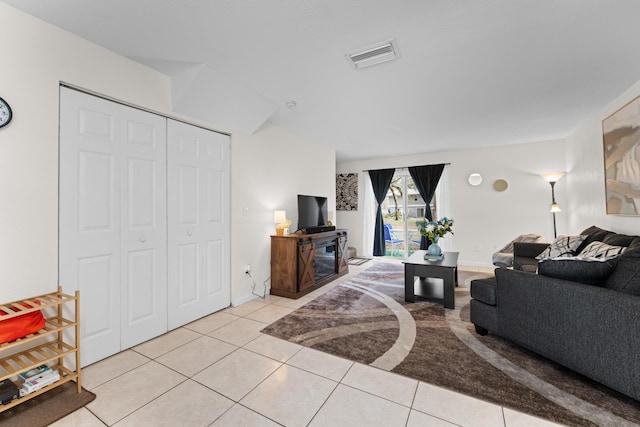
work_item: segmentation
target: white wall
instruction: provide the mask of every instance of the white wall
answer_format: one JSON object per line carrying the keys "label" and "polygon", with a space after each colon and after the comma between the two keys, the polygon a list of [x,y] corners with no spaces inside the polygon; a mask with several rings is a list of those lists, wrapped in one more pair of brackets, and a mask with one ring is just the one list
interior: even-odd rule
{"label": "white wall", "polygon": [[[404,157],[395,157],[337,164],[337,173],[359,173],[359,211],[337,211],[337,224],[342,228],[348,228],[350,233],[349,245],[355,247],[362,253],[362,241],[363,196],[365,189],[363,185],[363,170],[404,167],[408,166],[443,163],[449,163],[450,212],[439,212],[454,219],[454,235],[445,237],[452,246],[452,250],[460,252],[460,265],[491,266],[491,255],[519,234],[528,233],[539,233],[551,241],[553,237],[552,217],[549,211],[551,200],[551,189],[548,183],[541,178],[540,174],[565,170],[564,142],[560,140],[460,151],[447,151]],[[561,206],[567,201],[565,181],[560,180],[556,186],[556,200]],[[468,175],[475,172],[483,176],[483,183],[477,187],[470,186],[467,181]],[[492,185],[496,179],[505,179],[510,185],[503,193],[494,191]],[[567,233],[565,212],[557,214],[558,234]]]}
{"label": "white wall", "polygon": [[328,211],[335,211],[335,151],[318,145],[271,124],[266,124],[250,137],[240,134],[234,134],[232,140],[232,202],[231,211],[232,223],[231,236],[232,258],[231,268],[232,288],[232,301],[235,306],[252,298],[252,282],[244,274],[244,266],[250,263],[253,277],[257,284],[256,291],[261,295],[263,283],[270,277],[270,235],[275,234],[273,215],[274,210],[285,210],[288,218],[292,220],[292,233],[297,227],[297,194],[304,194],[328,197]]}
{"label": "white wall", "polygon": [[0,96],[11,104],[14,115],[13,121],[0,132],[0,302],[6,302],[54,291],[57,285],[58,213],[58,120],[59,85],[62,80],[133,104],[168,113],[170,106],[170,89],[167,77],[32,17],[0,2],[0,40],[4,40],[0,70]]}
{"label": "white wall", "polygon": [[567,211],[571,233],[576,234],[590,225],[596,225],[602,228],[618,232],[635,235],[640,234],[640,217],[623,216],[606,214],[603,142],[602,135],[602,121],[623,106],[640,95],[640,81],[610,103],[600,112],[587,120],[566,138],[567,182],[571,195]]}

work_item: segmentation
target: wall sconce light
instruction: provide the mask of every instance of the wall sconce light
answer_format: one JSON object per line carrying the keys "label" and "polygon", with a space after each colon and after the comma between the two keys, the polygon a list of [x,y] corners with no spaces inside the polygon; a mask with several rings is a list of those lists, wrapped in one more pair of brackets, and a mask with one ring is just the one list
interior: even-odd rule
{"label": "wall sconce light", "polygon": [[274,223],[277,224],[276,229],[276,235],[280,236],[285,235],[286,231],[292,222],[286,218],[286,211],[274,211]]}
{"label": "wall sconce light", "polygon": [[554,188],[557,181],[565,175],[564,171],[559,173],[547,174],[541,174],[542,178],[546,180],[551,185],[552,199],[552,203],[550,207],[550,211],[553,215],[553,219],[554,237],[555,238],[557,237],[556,226],[556,221],[555,214],[562,211],[559,206],[555,200]]}

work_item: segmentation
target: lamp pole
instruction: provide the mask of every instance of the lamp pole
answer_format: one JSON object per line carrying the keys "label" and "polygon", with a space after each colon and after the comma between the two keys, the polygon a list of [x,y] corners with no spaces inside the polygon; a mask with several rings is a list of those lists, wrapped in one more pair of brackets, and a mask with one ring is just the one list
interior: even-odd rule
{"label": "lamp pole", "polygon": [[556,225],[556,211],[560,209],[559,208],[555,200],[554,186],[555,186],[556,181],[552,181],[550,182],[552,193],[552,204],[551,211],[553,216],[553,220],[554,240],[557,236]]}

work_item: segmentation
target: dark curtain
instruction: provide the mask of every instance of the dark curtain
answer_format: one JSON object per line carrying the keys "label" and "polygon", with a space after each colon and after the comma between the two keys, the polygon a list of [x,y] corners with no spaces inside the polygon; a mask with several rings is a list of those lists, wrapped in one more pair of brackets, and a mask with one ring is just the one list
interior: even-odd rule
{"label": "dark curtain", "polygon": [[[437,165],[432,165],[409,167],[409,172],[421,196],[426,203],[425,212],[425,216],[429,221],[433,221],[431,210],[429,206],[445,166],[444,164],[435,164]],[[431,243],[426,236],[422,236],[420,247],[421,250],[427,249]]]}
{"label": "dark curtain", "polygon": [[372,184],[375,197],[378,204],[376,218],[374,233],[374,241],[373,256],[384,256],[386,252],[386,248],[384,234],[384,226],[381,205],[385,198],[395,172],[395,169],[385,169],[381,170],[372,170],[368,171]]}

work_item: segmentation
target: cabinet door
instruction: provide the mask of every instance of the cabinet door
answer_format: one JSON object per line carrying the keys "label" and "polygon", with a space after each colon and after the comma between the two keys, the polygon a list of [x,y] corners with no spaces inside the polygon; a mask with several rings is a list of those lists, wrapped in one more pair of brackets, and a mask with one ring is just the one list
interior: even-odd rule
{"label": "cabinet door", "polygon": [[172,329],[230,305],[229,238],[229,136],[168,119],[168,208],[169,328]]}
{"label": "cabinet door", "polygon": [[338,236],[337,243],[337,272],[341,273],[348,270],[348,245],[346,232]]}
{"label": "cabinet door", "polygon": [[315,246],[312,241],[299,243],[298,254],[298,285],[299,287],[298,292],[304,291],[306,289],[312,287],[316,284],[315,275],[315,263],[314,259],[315,253]]}

